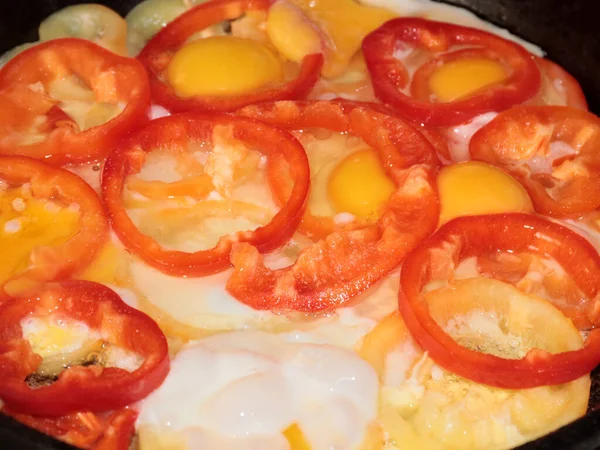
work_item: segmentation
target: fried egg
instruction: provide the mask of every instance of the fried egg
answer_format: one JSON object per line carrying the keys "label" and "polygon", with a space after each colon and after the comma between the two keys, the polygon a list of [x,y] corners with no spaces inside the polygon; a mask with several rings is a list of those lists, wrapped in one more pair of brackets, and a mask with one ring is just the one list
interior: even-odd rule
{"label": "fried egg", "polygon": [[[396,315],[385,320],[379,330],[375,330],[362,354],[372,361],[378,360],[370,352],[376,349],[376,342],[384,348],[389,344],[382,341],[385,326],[394,326],[399,338],[383,359],[380,417],[388,436],[384,449],[459,449],[510,448],[548,432],[584,414],[587,406],[586,396],[590,381],[588,375],[564,385],[520,390],[506,390],[473,383],[446,371],[435,364],[409,336],[400,317]],[[473,278],[427,293],[427,298],[435,320],[463,346],[507,358],[523,357],[532,344],[552,352],[580,348],[583,342],[577,329],[558,310],[542,299],[521,294],[517,289],[495,280]],[[492,301],[484,300],[474,310],[469,301],[469,284],[486,284],[502,291],[504,306],[489,307]],[[442,305],[453,304],[448,313]],[[540,327],[551,323],[543,332]]]}
{"label": "fried egg", "polygon": [[79,214],[78,205],[66,205],[34,197],[29,184],[25,184],[20,187],[9,187],[5,185],[0,187],[0,244],[4,252],[11,255],[10,258],[2,258],[0,265],[0,282],[4,283],[11,277],[24,271],[30,266],[32,253],[39,247],[48,246],[57,246],[66,242],[77,233],[79,225]]}
{"label": "fried egg", "polygon": [[296,424],[310,447],[315,449],[338,448],[357,448],[366,438],[370,425],[376,419],[378,399],[378,381],[374,370],[354,353],[328,345],[290,343],[280,336],[262,332],[241,331],[218,334],[187,345],[173,358],[170,374],[162,385],[139,404],[140,412],[137,426],[141,431],[150,426],[159,437],[162,431],[178,433],[184,446],[203,449],[246,448],[290,449],[284,431]]}
{"label": "fried egg", "polygon": [[[41,316],[32,315],[24,318],[20,323],[24,339],[28,341],[34,353],[40,355],[43,359],[37,370],[37,375],[44,377],[54,377],[71,365],[86,364],[100,364],[106,367],[117,367],[131,372],[137,370],[143,362],[143,358],[131,351],[111,344],[108,336],[104,336],[96,330],[91,329],[83,322],[58,314],[52,314]],[[127,291],[120,290],[120,294],[127,298],[131,296]]]}
{"label": "fried egg", "polygon": [[238,95],[254,91],[267,85],[280,81],[283,77],[282,67],[276,55],[262,44],[256,41],[230,36],[214,36],[197,40],[187,44],[176,52],[170,62],[167,71],[167,78],[169,83],[180,97],[191,97],[201,95]]}
{"label": "fried egg", "polygon": [[490,165],[474,161],[470,161],[443,167],[440,171],[437,180],[440,199],[440,225],[456,217],[471,215],[490,214],[508,212],[533,212],[533,207],[530,199],[526,191],[521,184],[500,169]]}

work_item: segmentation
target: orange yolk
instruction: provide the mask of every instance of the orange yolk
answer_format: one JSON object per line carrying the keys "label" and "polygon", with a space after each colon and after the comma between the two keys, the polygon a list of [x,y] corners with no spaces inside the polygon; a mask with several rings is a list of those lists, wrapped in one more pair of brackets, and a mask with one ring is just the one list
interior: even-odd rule
{"label": "orange yolk", "polygon": [[304,55],[320,50],[325,43],[330,51],[325,52],[325,61],[322,74],[329,78],[342,75],[356,52],[360,49],[362,41],[366,35],[397,15],[386,9],[362,5],[354,0],[279,0],[272,7],[267,20],[267,31],[272,42],[283,55],[297,61]]}
{"label": "orange yolk", "polygon": [[328,181],[328,196],[337,212],[347,212],[359,217],[372,220],[376,220],[382,212],[383,207],[395,189],[395,185],[385,172],[376,153],[370,149],[352,153],[341,161],[332,172]]}
{"label": "orange yolk", "polygon": [[295,423],[284,430],[283,434],[290,446],[290,450],[312,450],[311,445],[307,441],[302,431],[298,425]]}
{"label": "orange yolk", "polygon": [[449,102],[467,97],[480,89],[500,82],[506,79],[507,75],[505,68],[499,63],[490,59],[480,58],[474,58],[470,59],[460,59],[448,62],[442,65],[432,73],[429,79],[429,86],[430,90],[436,97],[438,102]]}
{"label": "orange yolk", "polygon": [[274,46],[287,58],[298,63],[307,55],[317,53],[322,53],[321,40],[318,29],[315,24],[311,22],[301,9],[286,0],[278,0],[269,9],[267,21],[267,32]]}
{"label": "orange yolk", "polygon": [[461,216],[502,213],[507,212],[532,212],[533,208],[529,196],[520,183],[499,169],[483,163],[471,161],[444,167],[440,172],[437,179],[441,208],[440,225],[454,218]]}
{"label": "orange yolk", "polygon": [[96,256],[90,265],[86,267],[83,271],[77,274],[76,278],[100,283],[109,284],[116,283],[117,279],[122,273],[121,267],[123,258],[122,251],[109,241]]}
{"label": "orange yolk", "polygon": [[29,254],[36,248],[42,246],[57,246],[63,244],[76,234],[78,230],[79,212],[75,209],[61,207],[54,203],[44,200],[37,199],[26,193],[23,188],[11,188],[0,193],[0,247],[5,255],[9,255],[0,260],[0,283],[26,269],[29,265]]}
{"label": "orange yolk", "polygon": [[238,95],[250,92],[270,83],[282,80],[282,67],[276,56],[268,49],[257,41],[229,36],[214,36],[191,42],[177,51],[170,62],[167,71],[167,78],[168,82],[180,97],[189,97],[203,95]]}

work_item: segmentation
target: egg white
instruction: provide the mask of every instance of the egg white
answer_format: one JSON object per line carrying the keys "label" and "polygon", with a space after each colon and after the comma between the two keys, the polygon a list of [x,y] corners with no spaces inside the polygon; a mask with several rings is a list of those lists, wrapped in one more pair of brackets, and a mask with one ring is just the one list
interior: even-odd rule
{"label": "egg white", "polygon": [[172,362],[171,371],[163,385],[140,403],[139,427],[150,425],[159,430],[177,431],[183,435],[189,449],[256,448],[257,440],[270,448],[290,448],[281,433],[291,425],[298,424],[313,449],[354,448],[360,444],[376,415],[379,382],[373,370],[367,363],[351,352],[327,345],[289,343],[284,336],[260,332],[240,331],[220,334],[190,343],[179,352]]}

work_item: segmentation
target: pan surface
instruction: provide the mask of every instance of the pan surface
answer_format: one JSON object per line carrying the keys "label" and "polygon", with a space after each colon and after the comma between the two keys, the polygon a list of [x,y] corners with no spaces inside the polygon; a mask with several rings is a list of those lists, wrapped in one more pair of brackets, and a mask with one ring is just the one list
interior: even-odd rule
{"label": "pan surface", "polygon": [[[591,111],[600,115],[600,35],[596,10],[598,0],[445,0],[446,3],[465,7],[486,20],[507,29],[513,33],[541,47],[550,59],[565,67],[580,83],[586,95]],[[81,3],[90,3],[94,0],[22,0],[18,3],[4,1],[0,3],[0,54],[20,44],[37,40],[37,27],[42,20],[55,11],[69,5]],[[592,390],[588,412],[585,417],[542,438],[519,447],[523,450],[542,449],[557,449],[590,450],[600,448],[600,368],[592,374]],[[28,428],[7,417],[0,414],[0,449],[47,450],[73,449],[74,448]],[[101,3],[125,15],[139,0],[97,0]]]}

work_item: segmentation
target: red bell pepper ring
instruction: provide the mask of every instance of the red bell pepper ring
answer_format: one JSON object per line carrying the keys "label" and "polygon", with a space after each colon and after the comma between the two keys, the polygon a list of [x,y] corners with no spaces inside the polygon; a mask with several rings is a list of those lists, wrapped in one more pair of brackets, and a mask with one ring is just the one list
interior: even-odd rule
{"label": "red bell pepper ring", "polygon": [[[324,128],[332,131],[353,133],[363,139],[365,143],[376,150],[387,173],[397,186],[376,223],[340,228],[330,224],[334,232],[301,252],[293,266],[277,270],[266,268],[257,250],[248,244],[235,244],[231,257],[235,270],[227,284],[228,291],[240,301],[256,309],[311,311],[331,310],[343,305],[399,266],[408,253],[436,229],[439,213],[439,204],[435,184],[435,175],[439,164],[433,148],[424,136],[411,125],[398,117],[386,114],[367,104],[348,102],[305,101],[297,102],[284,101],[248,106],[238,113],[289,129]],[[286,180],[289,169],[279,160],[273,159],[270,184],[275,188],[274,195],[280,202],[290,195],[283,181],[276,186],[273,182],[273,173]],[[332,222],[330,217],[321,220]]]}
{"label": "red bell pepper ring", "polygon": [[[535,95],[540,87],[540,71],[532,56],[523,48],[517,44],[481,30],[417,18],[398,18],[387,22],[367,36],[363,41],[362,48],[371,77],[375,94],[382,101],[390,105],[406,118],[433,126],[449,126],[463,123],[480,114],[491,111],[501,111],[523,102]],[[428,78],[439,66],[453,60],[473,57],[497,60],[511,71],[502,83],[484,88],[466,98],[443,103],[429,102]],[[394,56],[398,41],[418,48],[441,53],[419,68],[412,79],[406,66]],[[409,88],[412,96],[402,91]],[[456,47],[470,47],[452,51]]]}
{"label": "red bell pepper ring", "polygon": [[[460,345],[432,318],[427,304],[421,295],[424,287],[440,273],[439,266],[456,267],[460,261],[467,258],[497,251],[530,252],[540,256],[553,258],[560,264],[589,299],[579,310],[594,324],[600,324],[600,256],[588,241],[574,232],[558,224],[537,216],[516,213],[465,217],[455,219],[442,226],[435,234],[421,245],[407,258],[402,267],[399,297],[399,309],[412,336],[437,364],[461,376],[479,383],[510,389],[520,389],[565,383],[587,374],[600,363],[600,329],[595,329],[589,333],[583,349],[556,354],[552,354],[533,348],[523,359],[507,359],[474,351]],[[441,261],[434,256],[435,250],[450,247],[447,260]],[[562,313],[571,314],[571,308],[564,308]]]}
{"label": "red bell pepper ring", "polygon": [[600,118],[586,111],[569,107],[553,106],[520,106],[501,113],[474,134],[468,146],[472,159],[483,161],[501,167],[522,183],[530,196],[536,211],[542,214],[555,217],[575,216],[596,210],[600,205]]}
{"label": "red bell pepper ring", "polygon": [[285,83],[246,94],[231,96],[197,96],[189,98],[179,97],[171,86],[165,82],[165,72],[174,53],[185,44],[192,35],[210,26],[226,20],[231,20],[241,17],[246,11],[257,10],[267,10],[271,4],[271,0],[214,0],[198,5],[180,16],[164,28],[148,42],[137,57],[146,68],[150,77],[150,85],[153,101],[173,112],[183,112],[193,110],[215,111],[224,112],[233,111],[244,106],[260,102],[287,99],[301,99],[306,97],[318,80],[323,63],[323,54],[308,55],[302,60],[299,72],[296,78]]}
{"label": "red bell pepper ring", "polygon": [[[39,44],[21,53],[6,64],[0,71],[0,154],[25,155],[58,165],[96,161],[104,159],[118,140],[133,128],[147,121],[147,115],[150,105],[150,94],[147,76],[142,65],[136,60],[119,56],[88,41],[74,38],[52,40]],[[60,109],[60,103],[48,94],[48,86],[57,79],[65,78],[70,75],[78,77],[93,91],[96,101],[115,104],[124,103],[124,109],[115,117],[104,124],[80,131],[78,125]],[[35,135],[34,142],[23,142],[23,136]],[[44,136],[40,142],[39,135]]]}
{"label": "red bell pepper ring", "polygon": [[137,419],[138,413],[131,409],[127,408],[115,412],[108,417],[107,421],[107,425],[101,438],[94,445],[90,450],[125,450],[129,449],[135,430],[135,423]]}
{"label": "red bell pepper ring", "polygon": [[[303,147],[295,138],[285,131],[251,119],[218,114],[183,113],[154,120],[146,127],[135,133],[109,156],[105,164],[102,179],[102,193],[113,229],[124,245],[148,264],[167,274],[182,276],[202,276],[222,271],[230,266],[229,255],[234,242],[246,242],[257,247],[263,253],[277,248],[289,240],[300,222],[310,183],[310,171],[306,154]],[[293,169],[292,177],[293,183],[292,194],[270,222],[254,230],[223,236],[213,249],[197,251],[192,253],[164,249],[152,238],[141,232],[129,217],[122,201],[123,190],[127,177],[140,172],[147,153],[166,146],[179,149],[186,148],[189,141],[211,142],[214,126],[230,126],[233,138],[261,151],[269,158],[282,157]]]}
{"label": "red bell pepper ring", "polygon": [[[98,412],[122,408],[145,397],[160,385],[169,372],[169,358],[166,338],[156,323],[145,314],[126,305],[115,292],[103,285],[85,281],[67,281],[59,283],[49,284],[24,298],[13,298],[0,304],[0,332],[2,339],[0,346],[0,399],[14,412],[51,417],[62,416],[81,411]],[[75,366],[65,369],[52,384],[33,388],[25,381],[26,377],[36,371],[42,360],[41,356],[34,353],[28,341],[24,339],[20,323],[27,316],[46,316],[60,314],[84,323],[92,329],[97,330],[112,344],[133,352],[144,358],[142,365],[133,372],[113,367],[89,366]]]}
{"label": "red bell pepper ring", "polygon": [[64,169],[53,167],[36,159],[20,156],[0,156],[0,179],[10,186],[20,186],[29,182],[32,195],[37,198],[59,201],[65,204],[78,204],[80,213],[78,233],[63,244],[55,247],[38,247],[30,253],[30,264],[26,271],[15,275],[19,277],[24,277],[38,281],[50,281],[66,277],[85,268],[93,259],[108,239],[109,235],[109,227],[102,203],[94,190],[83,180],[76,175]]}
{"label": "red bell pepper ring", "polygon": [[552,104],[545,101],[554,99],[547,93],[555,92],[562,100],[563,105],[588,111],[587,101],[579,83],[574,77],[559,65],[545,58],[535,58],[542,73],[542,85],[539,92],[529,103],[536,105]]}
{"label": "red bell pepper ring", "polygon": [[13,412],[10,408],[4,407],[1,412],[26,425],[54,438],[80,448],[88,450],[128,450],[135,428],[135,422],[138,413],[128,407],[110,414],[106,417],[89,412],[81,412],[59,417],[45,417],[22,414]]}

